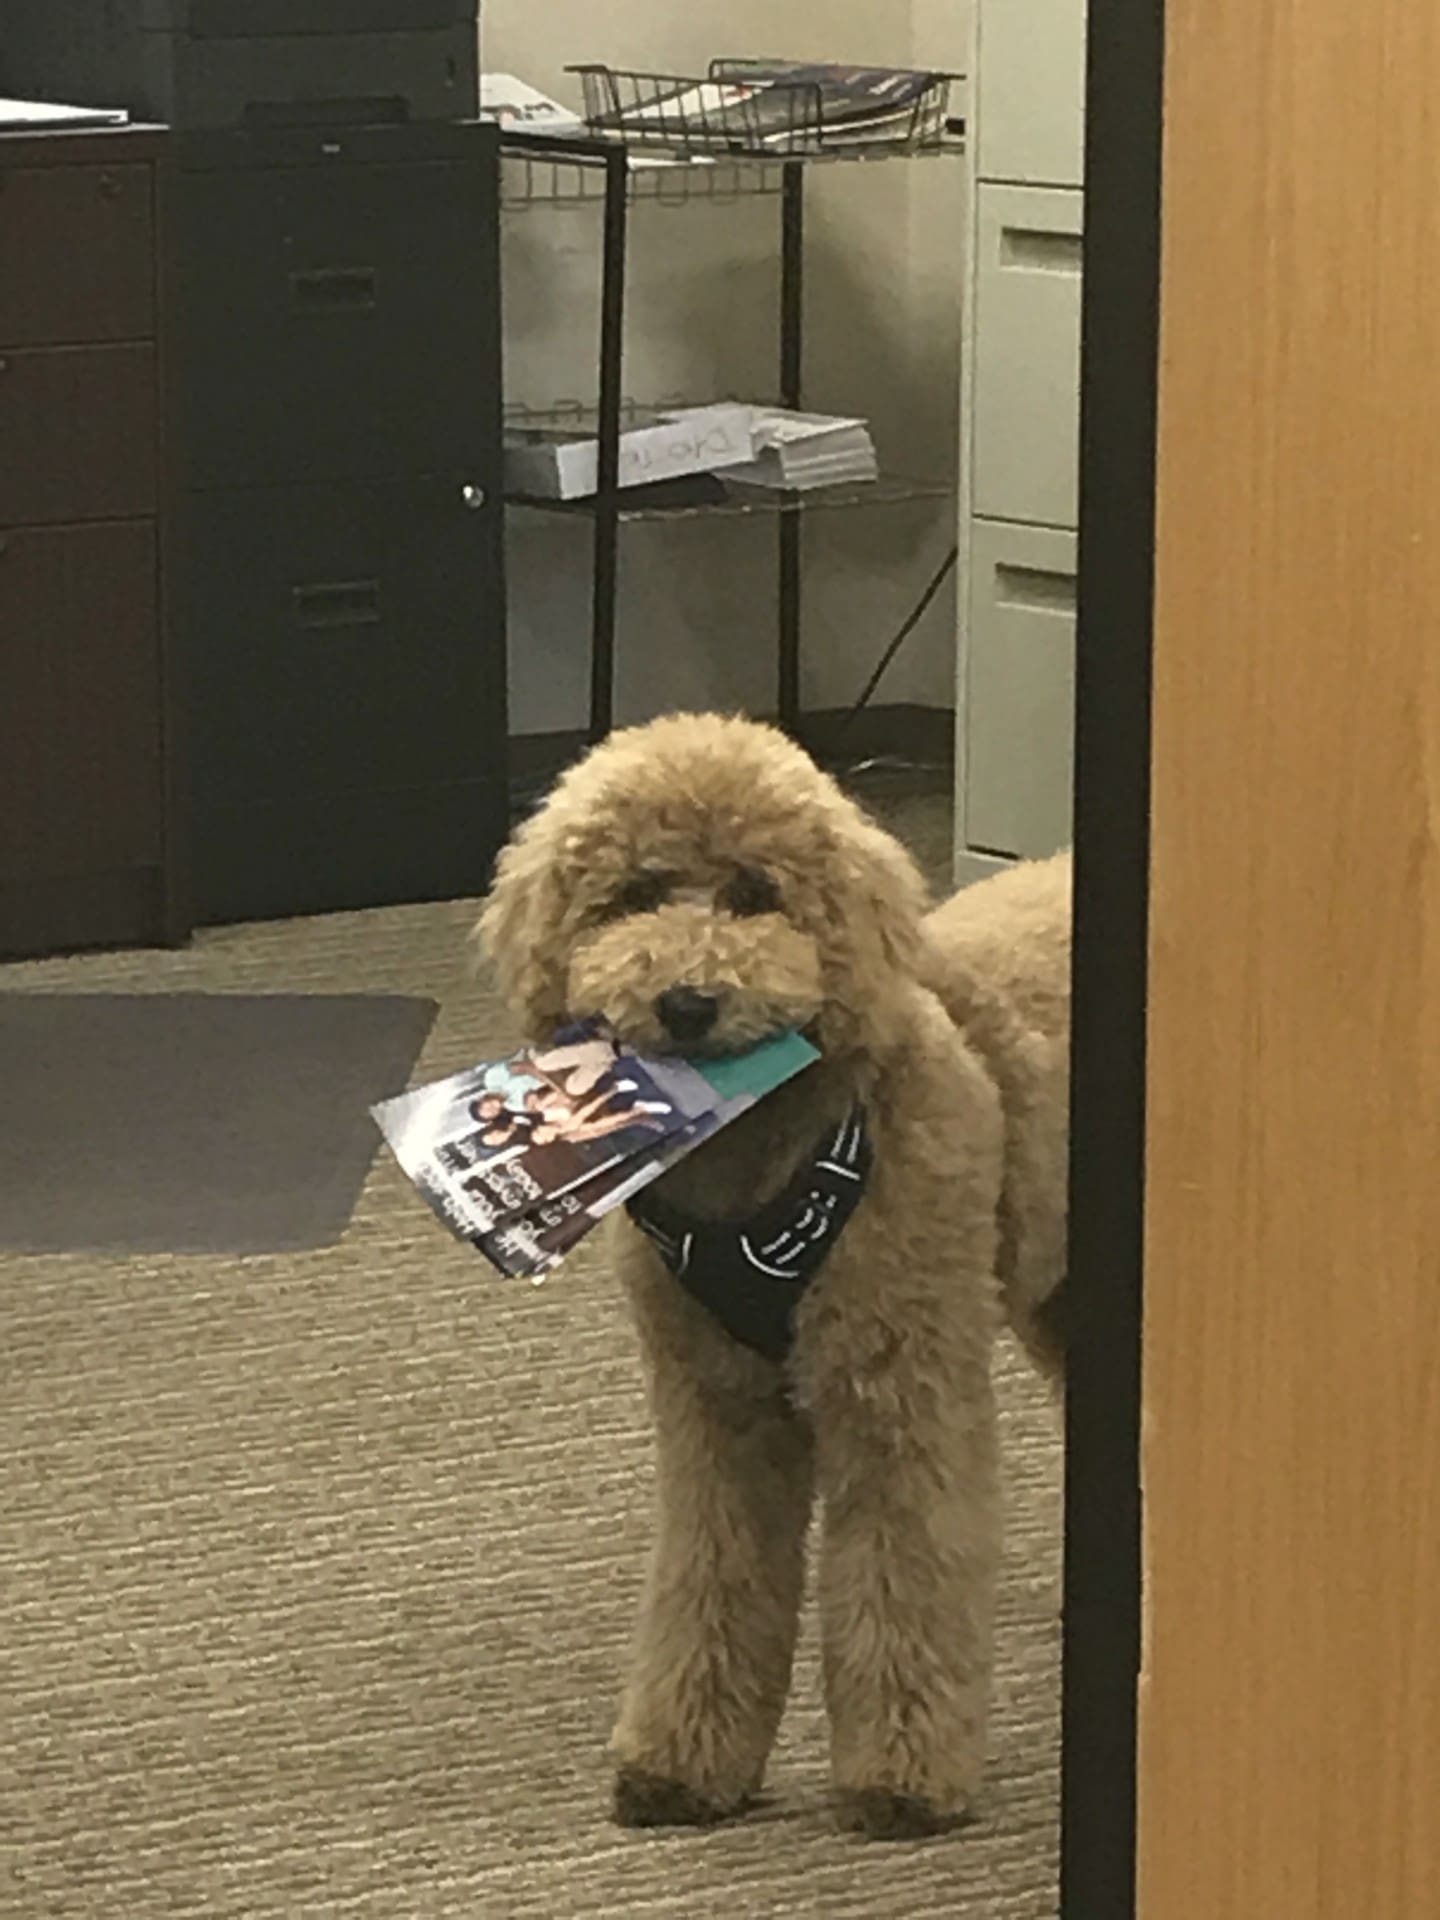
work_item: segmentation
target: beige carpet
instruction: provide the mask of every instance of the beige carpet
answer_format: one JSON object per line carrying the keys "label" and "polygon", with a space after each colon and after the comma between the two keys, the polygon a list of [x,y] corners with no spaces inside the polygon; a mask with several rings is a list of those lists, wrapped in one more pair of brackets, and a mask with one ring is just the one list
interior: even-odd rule
{"label": "beige carpet", "polygon": [[[507,1285],[439,1228],[387,1159],[378,1160],[344,1242],[324,1253],[233,1259],[6,1258],[0,1279],[0,1916],[124,1920],[196,1915],[275,1920],[314,1915],[515,1920],[965,1915],[967,1920],[1038,1920],[1056,1911],[1059,1445],[1055,1416],[1013,1353],[1003,1354],[1010,1522],[990,1784],[981,1823],[945,1841],[882,1849],[833,1835],[824,1812],[825,1760],[812,1634],[808,1636],[764,1811],[704,1837],[625,1836],[605,1823],[604,1741],[647,1535],[650,1459],[628,1328],[604,1273],[582,1252],[542,1289]],[[462,976],[467,907],[452,904],[207,933],[185,954],[102,956],[0,969],[5,989],[387,991],[436,996],[443,1004],[419,1074],[453,1071],[509,1040],[495,1004]],[[909,800],[898,817],[926,853],[939,858],[944,809]]]}

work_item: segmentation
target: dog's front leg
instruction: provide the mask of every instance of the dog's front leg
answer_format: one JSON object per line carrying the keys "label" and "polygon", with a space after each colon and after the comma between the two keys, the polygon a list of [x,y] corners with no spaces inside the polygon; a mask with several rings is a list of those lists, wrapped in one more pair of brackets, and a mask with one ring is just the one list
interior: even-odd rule
{"label": "dog's front leg", "polygon": [[685,1297],[669,1274],[658,1272],[633,1290],[646,1347],[657,1441],[658,1525],[625,1692],[612,1748],[616,1764],[615,1817],[627,1826],[704,1824],[739,1812],[758,1789],[787,1695],[804,1579],[804,1546],[811,1501],[811,1453],[808,1435],[783,1401],[777,1371],[737,1346]]}
{"label": "dog's front leg", "polygon": [[999,1540],[996,1435],[991,1385],[980,1342],[969,1364],[948,1370],[918,1342],[904,1341],[875,1375],[853,1374],[817,1407],[817,1466],[824,1506],[820,1577],[823,1653],[834,1780],[842,1823],[877,1838],[905,1838],[943,1831],[966,1818],[980,1782],[985,1754]]}

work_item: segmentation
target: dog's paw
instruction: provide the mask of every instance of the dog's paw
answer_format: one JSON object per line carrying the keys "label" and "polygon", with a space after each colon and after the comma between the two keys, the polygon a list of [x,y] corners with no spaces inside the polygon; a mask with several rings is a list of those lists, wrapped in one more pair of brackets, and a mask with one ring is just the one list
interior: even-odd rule
{"label": "dog's paw", "polygon": [[614,1779],[613,1818],[620,1827],[634,1828],[713,1826],[744,1811],[745,1801],[729,1804],[717,1803],[680,1782],[659,1776],[633,1766],[621,1766]]}
{"label": "dog's paw", "polygon": [[871,1839],[891,1841],[926,1838],[949,1832],[967,1823],[971,1816],[967,1810],[949,1811],[938,1808],[924,1798],[887,1788],[877,1787],[846,1790],[838,1798],[838,1814],[843,1827]]}

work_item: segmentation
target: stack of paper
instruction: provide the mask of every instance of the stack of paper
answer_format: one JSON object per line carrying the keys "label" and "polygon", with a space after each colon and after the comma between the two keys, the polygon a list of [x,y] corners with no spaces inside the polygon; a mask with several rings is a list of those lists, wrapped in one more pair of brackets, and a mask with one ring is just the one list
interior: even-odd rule
{"label": "stack of paper", "polygon": [[584,131],[581,117],[516,76],[504,73],[486,73],[481,76],[479,119],[498,122],[504,129],[572,136]]}
{"label": "stack of paper", "polygon": [[723,479],[743,485],[785,489],[806,489],[874,481],[879,473],[874,446],[867,424],[862,419],[802,413],[777,408],[755,407],[752,413],[752,436],[757,452],[753,461],[725,468]]}
{"label": "stack of paper", "polygon": [[126,125],[129,120],[128,111],[118,108],[100,108],[16,99],[0,99],[0,127],[6,130],[43,131]]}
{"label": "stack of paper", "polygon": [[528,1048],[377,1105],[372,1112],[398,1161],[441,1220],[506,1274],[540,1280],[606,1215],[819,1056],[800,1034],[784,1033],[741,1055],[705,1060],[642,1057],[614,1041],[593,1023],[569,1028],[544,1048]]}

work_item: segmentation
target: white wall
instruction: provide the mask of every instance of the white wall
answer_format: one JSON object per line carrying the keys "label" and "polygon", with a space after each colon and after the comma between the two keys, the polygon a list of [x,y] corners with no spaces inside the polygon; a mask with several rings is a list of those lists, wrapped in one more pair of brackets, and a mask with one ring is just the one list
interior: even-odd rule
{"label": "white wall", "polygon": [[[951,478],[955,467],[961,207],[959,167],[947,162],[896,163],[812,173],[807,230],[807,399],[818,408],[868,412],[884,463],[895,470]],[[824,10],[784,0],[732,0],[724,7],[664,0],[488,0],[483,16],[483,60],[578,105],[578,85],[563,63],[593,59],[639,68],[697,71],[713,54],[748,53],[946,66],[963,61],[967,0],[833,0]],[[625,720],[677,705],[774,707],[774,524],[710,522],[624,528],[616,706]],[[632,218],[626,389],[637,400],[775,389],[778,201],[765,199],[735,206],[637,209]],[[807,526],[802,701],[810,708],[848,703],[955,538],[950,507],[928,504],[814,516]],[[594,398],[599,212],[534,209],[506,217],[507,392],[528,403]],[[553,517],[511,515],[511,722],[518,733],[580,727],[586,714],[589,528]],[[948,708],[953,698],[953,601],[942,595],[892,667],[878,697]]]}

